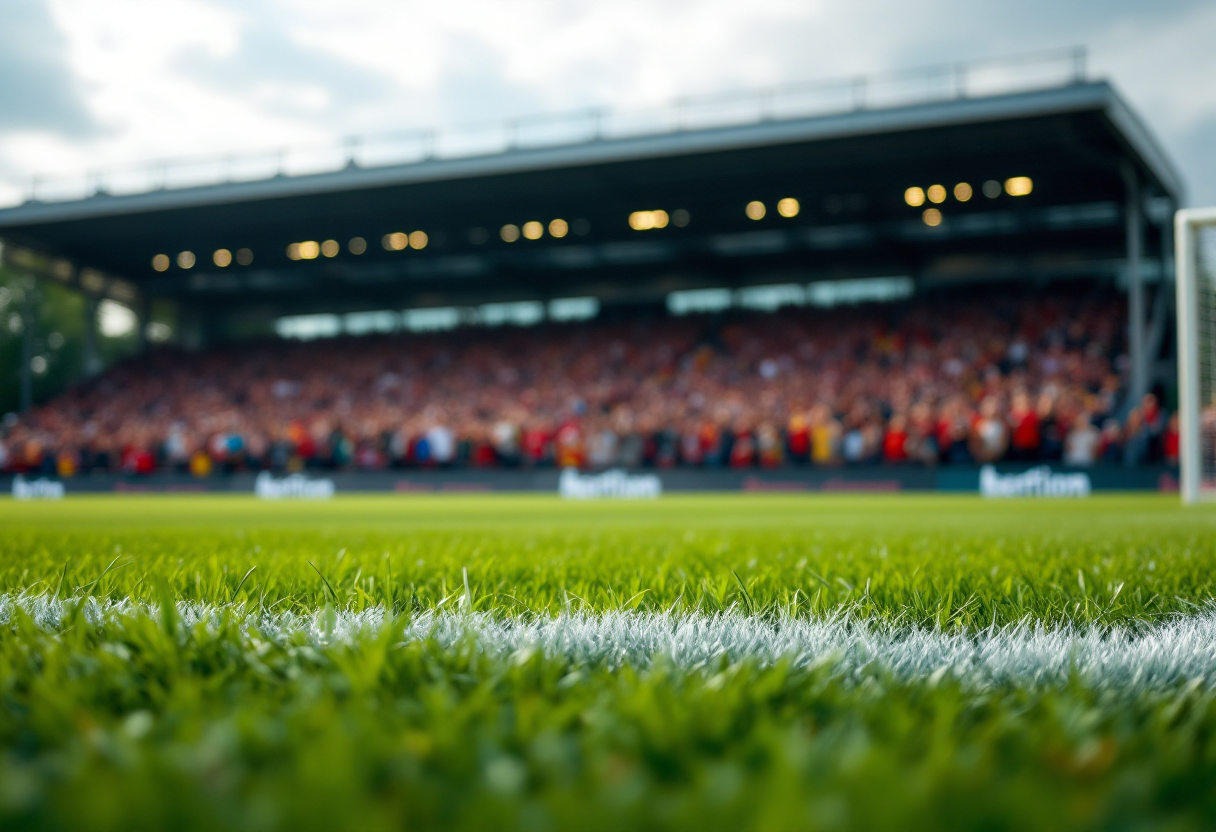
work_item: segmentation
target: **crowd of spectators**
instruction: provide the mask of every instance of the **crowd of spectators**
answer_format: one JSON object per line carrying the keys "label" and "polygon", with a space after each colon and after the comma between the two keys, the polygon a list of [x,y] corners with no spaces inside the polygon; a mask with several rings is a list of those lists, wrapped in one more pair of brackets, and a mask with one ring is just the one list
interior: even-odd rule
{"label": "crowd of spectators", "polygon": [[442,333],[247,343],[193,353],[162,349],[122,364],[0,428],[0,471],[73,475],[98,470],[144,473],[174,469],[202,477],[218,471],[470,466],[576,466],[580,467],[977,464],[1005,460],[1045,460],[1077,466],[1177,461],[1177,424],[1150,394],[1137,403],[1124,403],[1124,302],[1111,291],[1087,286],[1039,294],[987,291],[928,297],[902,304],[673,317],[657,314],[523,328],[469,328]]}

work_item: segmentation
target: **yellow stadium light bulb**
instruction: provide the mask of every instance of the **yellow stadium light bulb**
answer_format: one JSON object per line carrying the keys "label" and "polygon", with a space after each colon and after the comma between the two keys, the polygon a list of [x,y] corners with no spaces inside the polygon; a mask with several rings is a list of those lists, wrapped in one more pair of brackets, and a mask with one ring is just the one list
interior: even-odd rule
{"label": "yellow stadium light bulb", "polygon": [[500,236],[502,240],[508,243],[512,243],[519,239],[520,233],[519,227],[513,224],[503,225],[500,231]]}
{"label": "yellow stadium light bulb", "polygon": [[366,240],[361,237],[353,237],[348,244],[348,249],[352,254],[359,255],[365,253],[367,246]]}
{"label": "yellow stadium light bulb", "polygon": [[336,240],[330,239],[324,241],[321,245],[321,253],[328,258],[334,258],[340,251],[340,246]]}
{"label": "yellow stadium light bulb", "polygon": [[939,184],[936,184],[929,187],[926,192],[927,198],[935,204],[939,204],[945,201],[947,195],[945,187]]}
{"label": "yellow stadium light bulb", "polygon": [[409,234],[409,243],[411,247],[417,250],[421,250],[425,248],[429,241],[428,235],[424,231],[418,230]]}
{"label": "yellow stadium light bulb", "polygon": [[523,236],[527,239],[532,240],[536,240],[542,237],[544,232],[544,227],[539,221],[529,221],[524,224],[522,228]]}
{"label": "yellow stadium light bulb", "polygon": [[409,246],[408,235],[402,232],[394,232],[385,235],[382,241],[383,247],[389,251],[400,251],[405,249]]}
{"label": "yellow stadium light bulb", "polygon": [[782,217],[791,218],[797,216],[800,211],[800,204],[798,200],[794,198],[788,197],[780,200],[777,205],[778,212]]}
{"label": "yellow stadium light bulb", "polygon": [[654,228],[655,222],[654,212],[650,211],[638,211],[630,214],[629,219],[629,224],[631,228],[638,231],[647,230]]}
{"label": "yellow stadium light bulb", "polygon": [[156,271],[161,272],[167,271],[170,266],[170,258],[164,254],[157,254],[152,259],[152,266]]}
{"label": "yellow stadium light bulb", "polygon": [[236,260],[239,265],[246,266],[250,265],[253,260],[253,252],[248,248],[240,248],[236,254]]}
{"label": "yellow stadium light bulb", "polygon": [[300,243],[294,243],[289,244],[286,251],[288,258],[294,261],[297,261],[301,259],[300,248]]}
{"label": "yellow stadium light bulb", "polygon": [[195,265],[196,259],[194,254],[189,251],[183,251],[178,254],[177,259],[178,266],[183,269],[190,269]]}
{"label": "yellow stadium light bulb", "polygon": [[751,219],[757,221],[763,218],[766,214],[766,208],[763,202],[756,200],[748,203],[745,210],[746,215]]}
{"label": "yellow stadium light bulb", "polygon": [[1004,183],[1006,192],[1011,196],[1022,196],[1029,195],[1033,189],[1033,182],[1029,177],[1023,176],[1008,178]]}
{"label": "yellow stadium light bulb", "polygon": [[556,238],[562,238],[566,236],[568,232],[568,223],[563,219],[558,218],[551,221],[548,227],[550,235]]}
{"label": "yellow stadium light bulb", "polygon": [[953,191],[956,200],[963,202],[967,202],[972,198],[973,192],[972,186],[968,183],[964,182],[960,182],[955,185]]}
{"label": "yellow stadium light bulb", "polygon": [[925,201],[925,193],[922,188],[914,186],[905,190],[904,197],[906,204],[912,207],[920,207]]}
{"label": "yellow stadium light bulb", "polygon": [[301,259],[309,260],[318,258],[320,251],[320,244],[316,241],[304,241],[299,244],[299,252]]}
{"label": "yellow stadium light bulb", "polygon": [[216,266],[223,268],[231,264],[232,260],[232,255],[229,250],[221,248],[215,251],[213,255],[213,261]]}
{"label": "yellow stadium light bulb", "polygon": [[935,208],[929,208],[924,211],[922,217],[925,224],[931,227],[936,227],[940,225],[943,219],[941,211]]}
{"label": "yellow stadium light bulb", "polygon": [[665,228],[669,223],[669,216],[667,212],[660,209],[651,212],[653,219],[653,227],[657,229]]}

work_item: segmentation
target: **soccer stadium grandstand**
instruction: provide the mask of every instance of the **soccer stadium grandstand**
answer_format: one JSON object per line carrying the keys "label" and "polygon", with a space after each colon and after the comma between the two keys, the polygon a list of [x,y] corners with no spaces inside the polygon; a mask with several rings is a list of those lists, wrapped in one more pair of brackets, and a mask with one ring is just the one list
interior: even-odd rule
{"label": "soccer stadium grandstand", "polygon": [[[1171,342],[1170,220],[1181,199],[1180,182],[1150,134],[1108,83],[1086,79],[1080,55],[1070,52],[1022,61],[960,65],[848,82],[848,102],[820,100],[835,87],[797,88],[682,104],[663,130],[631,128],[599,112],[577,121],[513,122],[501,148],[469,150],[429,133],[418,158],[383,160],[371,142],[348,142],[335,170],[292,168],[279,153],[271,176],[227,159],[222,181],[208,182],[207,161],[94,174],[87,195],[38,184],[25,204],[0,211],[6,266],[83,293],[86,301],[85,377],[61,395],[7,419],[0,435],[0,472],[119,483],[136,477],[207,481],[254,472],[605,468],[843,470],[1055,465],[1144,469],[1153,488],[1178,457]],[[138,314],[139,354],[100,370],[93,327],[102,300],[123,303]],[[34,355],[23,357],[26,391]]]}
{"label": "soccer stadium grandstand", "polygon": [[306,342],[260,341],[193,353],[168,348],[128,362],[35,410],[6,436],[6,467],[12,471],[71,475],[95,470],[146,473],[168,469],[202,475],[217,471],[454,466],[550,466],[590,468],[658,466],[774,467],[786,463],[826,465],[987,463],[1001,460],[1139,464],[1177,459],[1177,431],[1150,394],[1124,415],[1118,412],[1127,390],[1115,363],[1124,352],[1122,303],[1109,289],[1069,284],[1055,293],[1020,295],[1016,289],[988,289],[894,305],[707,315],[637,317],[527,328],[459,330],[442,334],[400,334]]}

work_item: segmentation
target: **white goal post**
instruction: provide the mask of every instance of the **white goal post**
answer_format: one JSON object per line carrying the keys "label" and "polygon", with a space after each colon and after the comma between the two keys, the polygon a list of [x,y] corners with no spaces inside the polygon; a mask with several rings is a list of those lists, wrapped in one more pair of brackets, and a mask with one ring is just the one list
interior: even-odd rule
{"label": "white goal post", "polygon": [[1216,207],[1203,209],[1187,209],[1178,211],[1175,217],[1176,272],[1180,435],[1181,494],[1185,504],[1216,499]]}

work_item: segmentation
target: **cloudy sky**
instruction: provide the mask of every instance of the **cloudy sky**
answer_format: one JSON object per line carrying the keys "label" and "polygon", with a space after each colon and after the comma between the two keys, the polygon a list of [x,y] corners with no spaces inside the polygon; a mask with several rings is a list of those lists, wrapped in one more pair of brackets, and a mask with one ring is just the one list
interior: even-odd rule
{"label": "cloudy sky", "polygon": [[171,156],[252,149],[325,140],[357,132],[443,125],[582,107],[645,108],[682,95],[851,75],[932,63],[1079,45],[1089,49],[1091,74],[1112,79],[1150,124],[1187,180],[1190,204],[1216,204],[1216,3],[1211,0],[886,0],[661,0],[433,0],[0,0],[0,203],[18,202],[29,175],[75,173],[95,167]]}

